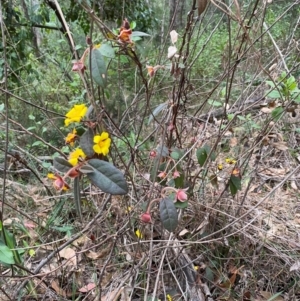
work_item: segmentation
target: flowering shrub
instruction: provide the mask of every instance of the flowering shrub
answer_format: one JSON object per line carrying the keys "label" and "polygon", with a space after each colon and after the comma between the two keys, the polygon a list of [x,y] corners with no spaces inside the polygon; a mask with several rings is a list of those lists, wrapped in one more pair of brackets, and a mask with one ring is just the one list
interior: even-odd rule
{"label": "flowering shrub", "polygon": [[[67,183],[67,179],[74,179],[74,197],[78,208],[80,208],[79,180],[82,176],[86,176],[92,183],[106,193],[122,195],[128,193],[128,188],[127,183],[121,171],[114,167],[111,163],[107,162],[107,156],[109,152],[111,144],[111,139],[106,131],[98,133],[93,124],[89,122],[85,122],[84,119],[88,110],[85,104],[74,105],[70,111],[66,113],[65,126],[68,126],[72,123],[81,123],[88,127],[79,139],[76,129],[69,133],[65,139],[66,143],[73,147],[79,140],[79,146],[69,153],[68,159],[58,157],[54,159],[54,168],[58,171],[54,174],[48,174],[48,178],[52,180],[54,188],[58,191],[65,191],[70,189],[70,185]],[[58,172],[65,173],[62,177]],[[81,216],[81,210],[78,210],[78,211]]]}

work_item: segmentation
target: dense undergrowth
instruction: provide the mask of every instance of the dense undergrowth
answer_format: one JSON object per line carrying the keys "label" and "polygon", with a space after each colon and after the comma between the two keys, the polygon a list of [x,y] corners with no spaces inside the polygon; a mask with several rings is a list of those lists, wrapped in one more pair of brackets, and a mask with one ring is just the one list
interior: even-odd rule
{"label": "dense undergrowth", "polygon": [[[198,17],[196,0],[189,4],[185,28],[171,31],[165,26],[160,34],[141,32],[134,19],[114,25],[101,20],[83,0],[77,4],[88,15],[91,29],[88,37],[80,32],[76,23],[70,23],[72,30],[66,32],[68,39],[60,34],[45,31],[38,57],[32,53],[22,67],[15,72],[11,66],[11,46],[16,43],[2,25],[3,61],[8,68],[1,73],[1,185],[0,300],[270,300],[300,300],[300,261],[299,150],[299,69],[299,8],[296,1],[287,1],[281,5],[258,0],[240,4],[234,0],[229,7],[222,2],[211,1],[204,12]],[[60,19],[67,22],[62,9]]]}

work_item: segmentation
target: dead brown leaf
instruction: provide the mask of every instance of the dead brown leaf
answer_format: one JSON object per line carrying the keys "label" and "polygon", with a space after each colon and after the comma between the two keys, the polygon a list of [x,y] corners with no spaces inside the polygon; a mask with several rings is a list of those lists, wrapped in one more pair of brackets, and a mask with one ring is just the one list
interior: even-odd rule
{"label": "dead brown leaf", "polygon": [[267,108],[268,107],[263,107],[262,109],[261,107],[261,112],[262,112],[266,114],[270,114],[271,113],[273,109]]}
{"label": "dead brown leaf", "polygon": [[67,296],[65,291],[61,288],[56,280],[54,280],[51,282],[51,286],[55,291],[58,295],[65,297]]}
{"label": "dead brown leaf", "polygon": [[76,253],[72,248],[68,247],[64,249],[59,252],[60,257],[64,258],[68,260],[67,264],[70,265],[77,266],[77,262]]}
{"label": "dead brown leaf", "polygon": [[300,270],[300,261],[297,261],[291,266],[290,271],[291,273],[291,271]]}
{"label": "dead brown leaf", "polygon": [[283,151],[288,150],[288,147],[285,142],[272,142],[271,145],[277,149]]}
{"label": "dead brown leaf", "polygon": [[233,137],[231,138],[229,143],[230,147],[233,147],[237,145],[238,143],[237,138],[235,137]]}
{"label": "dead brown leaf", "polygon": [[199,16],[203,13],[206,8],[208,1],[206,0],[198,0],[198,16]]}
{"label": "dead brown leaf", "polygon": [[[276,294],[274,293],[273,293],[266,291],[261,291],[260,290],[259,295],[263,297],[265,299],[261,299],[261,301],[266,301],[273,297]],[[280,296],[276,296],[278,297],[273,298],[272,301],[284,301],[284,299]]]}
{"label": "dead brown leaf", "polygon": [[80,292],[85,293],[89,292],[90,291],[96,287],[96,284],[94,283],[90,283],[86,285],[79,289]]}

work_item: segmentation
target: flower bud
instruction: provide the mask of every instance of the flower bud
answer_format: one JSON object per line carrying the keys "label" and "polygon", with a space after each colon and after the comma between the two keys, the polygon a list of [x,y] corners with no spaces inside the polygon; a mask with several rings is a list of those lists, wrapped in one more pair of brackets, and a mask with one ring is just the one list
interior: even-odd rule
{"label": "flower bud", "polygon": [[151,223],[152,221],[150,213],[146,212],[144,213],[140,216],[140,220],[145,223]]}
{"label": "flower bud", "polygon": [[186,201],[188,197],[186,193],[186,191],[188,188],[186,189],[178,189],[176,195],[177,200],[183,202],[185,202]]}
{"label": "flower bud", "polygon": [[155,150],[151,150],[153,151],[150,151],[150,156],[149,154],[150,158],[155,158],[157,156],[157,152]]}

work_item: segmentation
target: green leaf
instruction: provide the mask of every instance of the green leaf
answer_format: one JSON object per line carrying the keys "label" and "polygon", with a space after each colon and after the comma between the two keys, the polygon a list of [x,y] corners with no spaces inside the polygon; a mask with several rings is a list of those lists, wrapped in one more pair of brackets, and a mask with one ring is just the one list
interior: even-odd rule
{"label": "green leaf", "polygon": [[85,118],[90,119],[90,116],[94,109],[93,105],[90,105],[88,108],[87,112],[85,116]]}
{"label": "green leaf", "polygon": [[84,165],[80,167],[79,170],[81,173],[85,174],[89,173],[94,172],[94,168],[88,165]]}
{"label": "green leaf", "polygon": [[243,116],[241,115],[237,115],[237,118],[242,121],[247,121],[247,119]]}
{"label": "green leaf", "polygon": [[2,242],[0,242],[0,262],[2,262],[4,264],[15,264],[15,262],[12,250],[11,250]]}
{"label": "green leaf", "polygon": [[295,101],[298,105],[300,102],[300,95],[297,96],[299,97],[294,98],[293,101]]}
{"label": "green leaf", "polygon": [[95,152],[94,153],[93,147],[94,143],[93,141],[94,137],[94,133],[92,129],[90,128],[88,128],[80,138],[79,144],[86,156],[91,157],[93,156]]}
{"label": "green leaf", "polygon": [[270,87],[275,88],[275,86],[274,82],[270,81],[266,81],[266,82]]}
{"label": "green leaf", "polygon": [[200,164],[201,168],[205,163],[207,159],[208,155],[210,152],[210,148],[207,144],[202,147],[198,149],[197,150],[196,154],[198,161],[198,163]]}
{"label": "green leaf", "polygon": [[166,103],[168,102],[164,102],[164,103],[158,105],[153,111],[149,118],[148,123],[149,125],[150,123],[153,119],[155,117],[165,108],[166,108],[168,104]]}
{"label": "green leaf", "polygon": [[3,112],[4,110],[4,106],[5,108],[4,103],[1,103],[0,106],[0,112]]}
{"label": "green leaf", "polygon": [[75,177],[77,178],[74,178],[74,198],[76,210],[81,222],[83,221],[81,206],[81,202],[80,191],[79,177]]}
{"label": "green leaf", "polygon": [[130,24],[130,28],[133,30],[136,26],[136,24],[137,26],[136,21],[131,21]]}
{"label": "green leaf", "polygon": [[271,113],[271,114],[275,121],[279,120],[282,115],[284,111],[283,107],[279,106],[280,107],[276,107]]}
{"label": "green leaf", "polygon": [[103,57],[99,49],[92,49],[91,56],[91,71],[92,77],[97,84],[101,87],[104,88],[106,85],[107,76],[106,69],[106,65]]}
{"label": "green leaf", "polygon": [[160,209],[160,217],[164,228],[171,232],[173,232],[174,231],[178,224],[178,214],[175,206],[172,199],[168,197],[165,198],[160,201],[159,211]]}
{"label": "green leaf", "polygon": [[201,167],[203,166],[207,158],[207,154],[204,148],[199,148],[196,153],[197,159],[198,159],[198,163],[199,163]]}
{"label": "green leaf", "polygon": [[68,171],[73,167],[66,159],[59,157],[55,157],[53,161],[53,165],[55,169],[57,169],[59,171],[64,173]]}
{"label": "green leaf", "polygon": [[221,107],[223,104],[221,102],[213,100],[208,100],[208,103],[213,106],[216,107]]}
{"label": "green leaf", "polygon": [[181,150],[177,148],[173,148],[172,147],[171,152],[170,156],[175,160],[178,161],[184,154],[185,153]]}
{"label": "green leaf", "polygon": [[63,198],[56,204],[52,210],[48,219],[46,222],[46,228],[53,224],[56,219],[58,219],[59,216],[65,203],[67,199],[65,198]]}
{"label": "green leaf", "polygon": [[99,50],[103,56],[110,58],[115,58],[115,52],[113,47],[109,44],[102,44],[100,48],[99,49]]}
{"label": "green leaf", "polygon": [[227,118],[230,122],[234,117],[234,114],[232,113],[228,114],[227,113]]}
{"label": "green leaf", "polygon": [[[16,240],[14,235],[4,227],[3,226],[2,232],[3,236],[5,236],[6,245],[11,251],[13,255],[14,261],[15,263],[22,264],[22,259],[19,253],[21,251],[19,250],[14,250],[16,247]],[[1,259],[1,254],[0,256],[0,261]]]}
{"label": "green leaf", "polygon": [[281,94],[276,90],[274,90],[270,91],[267,95],[267,97],[275,99],[281,98]]}
{"label": "green leaf", "polygon": [[123,195],[128,193],[128,188],[127,183],[121,171],[114,167],[111,163],[97,159],[92,159],[87,162],[91,166],[95,169],[93,173],[88,173],[87,176],[92,182],[96,186],[102,190],[103,192],[108,193],[115,195]]}
{"label": "green leaf", "polygon": [[131,37],[139,37],[146,36],[144,37],[149,37],[152,36],[148,34],[140,31],[133,31],[131,35]]}
{"label": "green leaf", "polygon": [[237,192],[239,190],[241,190],[241,181],[240,177],[239,177],[232,175],[231,176],[229,182],[230,190],[233,197]]}
{"label": "green leaf", "polygon": [[59,232],[69,232],[73,230],[74,228],[75,227],[68,225],[64,225],[66,226],[54,226],[50,228],[53,229]]}
{"label": "green leaf", "polygon": [[183,202],[178,201],[175,203],[174,204],[177,209],[184,209],[188,207],[188,201]]}
{"label": "green leaf", "polygon": [[32,148],[34,146],[44,146],[44,143],[41,141],[36,141],[32,144]]}
{"label": "green leaf", "polygon": [[157,148],[157,154],[160,156],[165,157],[169,155],[169,150],[166,146],[162,145],[164,146],[159,145]]}
{"label": "green leaf", "polygon": [[279,300],[276,298],[281,296],[283,292],[279,292],[275,294],[269,298],[268,299],[267,301],[272,301],[275,300],[273,301]]}
{"label": "green leaf", "polygon": [[[183,172],[180,172],[180,176],[174,179],[174,183],[176,188],[183,188],[184,184],[184,176]],[[178,170],[179,171],[180,171],[179,167]]]}
{"label": "green leaf", "polygon": [[291,92],[295,90],[297,87],[297,82],[293,82],[295,83],[291,83],[288,87],[289,91],[291,91]]}

